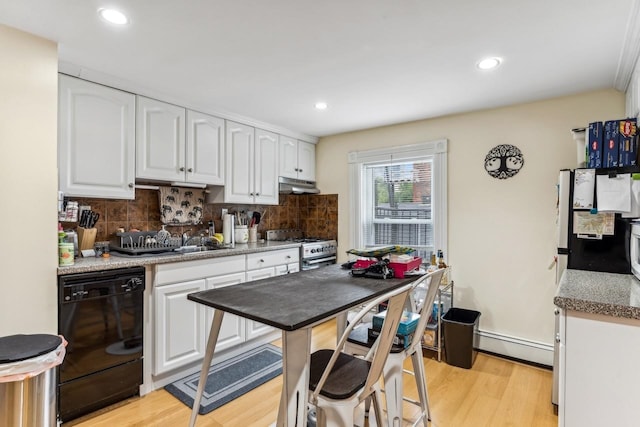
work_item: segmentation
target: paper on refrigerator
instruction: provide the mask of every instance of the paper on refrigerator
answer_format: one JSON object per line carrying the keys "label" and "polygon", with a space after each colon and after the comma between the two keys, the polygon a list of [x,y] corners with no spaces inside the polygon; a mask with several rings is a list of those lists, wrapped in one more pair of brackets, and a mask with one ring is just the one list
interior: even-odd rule
{"label": "paper on refrigerator", "polygon": [[640,218],[640,180],[632,179],[631,184],[631,208],[629,212],[621,215],[624,218]]}
{"label": "paper on refrigerator", "polygon": [[594,214],[587,211],[574,211],[573,233],[579,235],[614,235],[615,213],[611,212],[607,213],[598,213]]}
{"label": "paper on refrigerator", "polygon": [[598,212],[621,212],[625,213],[631,210],[631,174],[619,174],[613,177],[605,175],[597,175],[597,182],[596,193],[598,204]]}
{"label": "paper on refrigerator", "polygon": [[573,205],[574,209],[589,209],[593,208],[594,204],[595,173],[595,169],[576,169],[574,175],[574,179],[573,188],[574,192],[573,197]]}

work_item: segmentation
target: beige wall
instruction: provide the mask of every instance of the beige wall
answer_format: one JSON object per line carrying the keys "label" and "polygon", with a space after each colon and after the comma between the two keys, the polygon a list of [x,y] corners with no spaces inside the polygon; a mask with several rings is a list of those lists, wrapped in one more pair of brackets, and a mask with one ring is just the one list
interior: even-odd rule
{"label": "beige wall", "polygon": [[[576,168],[576,147],[569,129],[586,126],[590,121],[624,118],[624,95],[612,89],[532,103],[414,122],[322,138],[317,147],[317,181],[322,193],[339,193],[339,218],[343,218],[338,227],[339,251],[343,260],[351,246],[348,222],[350,201],[348,178],[347,152],[448,138],[449,143],[448,172],[448,252],[445,257],[452,267],[456,305],[481,311],[480,329],[491,332],[550,345],[553,337],[553,298],[556,288],[554,271],[548,268],[555,253],[556,185],[559,168]],[[485,171],[483,165],[486,154],[493,147],[500,144],[513,144],[522,150],[525,160],[524,168],[514,177],[504,180],[493,179]]]}
{"label": "beige wall", "polygon": [[0,336],[22,333],[57,333],[57,293],[56,278],[57,256],[57,135],[57,48],[55,43],[0,25],[0,142],[2,149],[0,176],[2,184],[2,205],[0,212],[2,243],[0,247],[0,266],[2,273],[0,281]]}

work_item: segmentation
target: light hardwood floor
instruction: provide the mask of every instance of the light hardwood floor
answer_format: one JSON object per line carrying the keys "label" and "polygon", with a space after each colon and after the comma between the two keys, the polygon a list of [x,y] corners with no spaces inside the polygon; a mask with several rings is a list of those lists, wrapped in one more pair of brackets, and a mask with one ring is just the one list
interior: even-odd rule
{"label": "light hardwood floor", "polygon": [[[424,358],[432,413],[431,427],[474,427],[491,426],[538,427],[557,426],[557,417],[550,402],[552,379],[551,371],[509,361],[495,356],[480,353],[471,369],[458,368],[428,357]],[[164,390],[157,390],[147,395],[64,424],[63,427],[164,426],[187,426],[191,410]],[[197,426],[220,427],[267,427],[276,420],[281,386],[281,375],[239,398],[206,415],[198,417]],[[331,348],[335,343],[335,321],[330,321],[313,329],[313,350],[320,348]],[[413,377],[405,375],[405,394],[417,400],[417,394]],[[414,406],[406,404],[404,414],[407,427],[416,411]],[[410,362],[405,366],[410,369]]]}

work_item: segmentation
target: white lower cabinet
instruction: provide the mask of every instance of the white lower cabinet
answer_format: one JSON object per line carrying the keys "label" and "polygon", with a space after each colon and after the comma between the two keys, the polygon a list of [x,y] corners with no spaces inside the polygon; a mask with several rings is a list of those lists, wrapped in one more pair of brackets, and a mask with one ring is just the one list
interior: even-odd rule
{"label": "white lower cabinet", "polygon": [[[246,337],[245,328],[245,319],[233,314],[225,313],[216,345],[216,351],[224,350],[240,344],[245,341]],[[241,272],[206,279],[206,289],[220,288],[234,285],[245,282],[245,272]],[[206,324],[205,333],[207,337],[210,330],[215,309],[211,308],[206,308]]]}
{"label": "white lower cabinet", "polygon": [[[251,281],[299,271],[299,248],[268,251],[244,255],[234,255],[226,257],[162,264],[156,266],[153,291],[154,311],[154,338],[153,375],[161,375],[185,366],[194,362],[202,360],[214,313],[213,309],[186,299],[189,293],[239,284],[245,281]],[[272,327],[231,314],[226,312],[216,346],[216,351],[227,350],[274,331]]]}
{"label": "white lower cabinet", "polygon": [[638,426],[637,404],[640,399],[640,372],[637,368],[640,351],[640,320],[563,310],[561,316],[560,336],[559,403],[558,426],[563,427],[606,426]]}
{"label": "white lower cabinet", "polygon": [[[252,339],[264,335],[273,331],[274,329],[273,327],[251,320],[246,319],[246,333],[247,339]],[[247,271],[247,281],[252,281],[272,277],[276,275],[275,267],[269,267],[267,268]]]}
{"label": "white lower cabinet", "polygon": [[156,334],[153,371],[155,375],[163,373],[200,359],[204,356],[205,344],[205,306],[193,303],[186,298],[189,293],[205,290],[205,280],[201,279],[159,286],[155,290],[155,328]]}
{"label": "white lower cabinet", "polygon": [[[256,253],[247,255],[247,281],[252,281],[289,273],[292,268],[299,268],[299,250],[297,249],[290,249]],[[266,334],[272,332],[274,328],[258,322],[247,320],[247,339],[252,339]]]}

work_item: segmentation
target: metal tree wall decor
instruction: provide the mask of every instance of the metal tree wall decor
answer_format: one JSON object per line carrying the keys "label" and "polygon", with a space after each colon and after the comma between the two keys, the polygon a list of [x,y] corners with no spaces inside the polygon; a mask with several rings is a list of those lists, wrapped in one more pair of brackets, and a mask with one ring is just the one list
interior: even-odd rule
{"label": "metal tree wall decor", "polygon": [[495,178],[504,179],[512,177],[518,173],[524,164],[524,160],[522,152],[515,146],[507,144],[503,144],[495,147],[490,150],[485,158],[484,167],[488,174]]}

